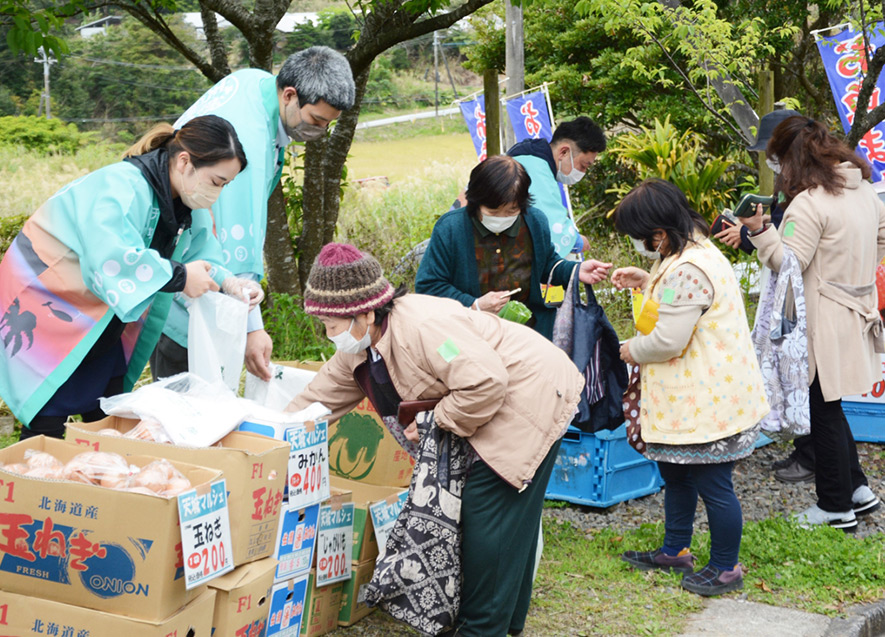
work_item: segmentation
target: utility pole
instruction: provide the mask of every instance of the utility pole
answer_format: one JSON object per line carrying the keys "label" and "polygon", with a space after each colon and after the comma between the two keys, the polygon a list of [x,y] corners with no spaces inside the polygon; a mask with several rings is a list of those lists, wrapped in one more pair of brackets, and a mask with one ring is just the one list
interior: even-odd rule
{"label": "utility pole", "polygon": [[440,47],[439,52],[441,56],[445,66],[449,80],[453,90],[454,96],[456,99],[460,97],[456,87],[454,80],[447,61],[447,57],[442,43],[440,43]]}
{"label": "utility pole", "polygon": [[41,100],[40,107],[45,106],[46,119],[51,119],[50,92],[50,66],[58,61],[48,56],[46,50],[42,46],[38,48],[38,53],[43,57],[34,58],[34,62],[43,64],[44,87],[41,96]]}
{"label": "utility pole", "polygon": [[494,69],[488,69],[484,71],[483,78],[486,116],[486,140],[487,158],[501,153],[500,130],[500,105],[498,85],[498,72]]}
{"label": "utility pole", "polygon": [[439,81],[438,62],[438,48],[439,50],[438,32],[434,30],[433,35],[434,70],[435,98],[435,113],[438,118],[439,114],[439,90],[438,85]]}
{"label": "utility pole", "polygon": [[[522,92],[525,88],[524,72],[524,31],[523,10],[521,6],[514,6],[510,0],[505,0],[505,73],[507,80],[505,94],[509,96]],[[505,150],[510,148],[515,142],[512,126],[504,126],[504,136]]]}

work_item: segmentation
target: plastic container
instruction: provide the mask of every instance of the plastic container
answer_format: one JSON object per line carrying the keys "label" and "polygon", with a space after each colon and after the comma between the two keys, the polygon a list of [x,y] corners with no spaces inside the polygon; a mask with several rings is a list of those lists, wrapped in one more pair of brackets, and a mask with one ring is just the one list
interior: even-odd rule
{"label": "plastic container", "polygon": [[647,459],[629,446],[626,437],[626,424],[613,431],[604,430],[591,435],[571,426],[563,438],[546,493],[547,499],[562,500],[584,505],[604,508],[620,502],[658,492],[663,484],[656,462]]}
{"label": "plastic container", "polygon": [[526,305],[519,301],[512,300],[507,302],[497,315],[501,318],[521,324],[525,324],[530,320],[532,313]]}
{"label": "plastic container", "polygon": [[873,402],[853,402],[842,400],[842,407],[850,426],[855,441],[881,443],[885,442],[885,404]]}

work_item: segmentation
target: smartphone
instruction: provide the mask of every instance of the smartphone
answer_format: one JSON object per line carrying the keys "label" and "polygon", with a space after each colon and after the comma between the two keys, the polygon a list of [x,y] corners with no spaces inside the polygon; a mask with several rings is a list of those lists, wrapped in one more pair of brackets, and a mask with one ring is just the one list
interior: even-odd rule
{"label": "smartphone", "polygon": [[776,199],[772,196],[767,196],[751,193],[743,196],[733,212],[734,216],[747,218],[756,215],[756,207],[759,203],[765,206],[769,206],[773,204]]}
{"label": "smartphone", "polygon": [[517,288],[503,293],[504,296],[508,297],[521,291],[521,286]]}
{"label": "smartphone", "polygon": [[715,219],[711,227],[711,234],[716,235],[722,231],[737,225],[737,221],[726,214],[720,214]]}

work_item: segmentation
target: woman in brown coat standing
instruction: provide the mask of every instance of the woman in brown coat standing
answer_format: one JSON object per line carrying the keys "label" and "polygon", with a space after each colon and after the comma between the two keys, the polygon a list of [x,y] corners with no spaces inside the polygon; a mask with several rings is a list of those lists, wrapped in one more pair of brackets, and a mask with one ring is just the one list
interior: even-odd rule
{"label": "woman in brown coat standing", "polygon": [[885,254],[885,207],[867,180],[871,172],[868,165],[817,121],[795,115],[777,125],[765,151],[768,159],[781,174],[786,211],[779,229],[763,223],[760,205],[754,217],[740,220],[747,226],[761,262],[776,272],[780,269],[785,245],[795,254],[802,269],[807,312],[811,434],[816,458],[815,478],[818,503],[798,515],[799,522],[808,525],[825,524],[851,532],[857,529],[857,518],[878,509],[880,501],[872,491],[859,464],[856,446],[841,406],[842,396],[867,392],[881,378],[879,352],[883,352],[882,322],[877,311],[875,268]]}

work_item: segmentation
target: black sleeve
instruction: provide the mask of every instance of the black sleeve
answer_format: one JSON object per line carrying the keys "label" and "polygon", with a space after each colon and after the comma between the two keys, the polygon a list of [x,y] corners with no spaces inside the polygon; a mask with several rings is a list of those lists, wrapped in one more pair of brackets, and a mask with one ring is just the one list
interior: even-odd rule
{"label": "black sleeve", "polygon": [[185,265],[177,261],[170,260],[173,270],[172,276],[168,282],[162,287],[160,289],[161,292],[167,292],[172,293],[182,291],[185,287],[187,275]]}

